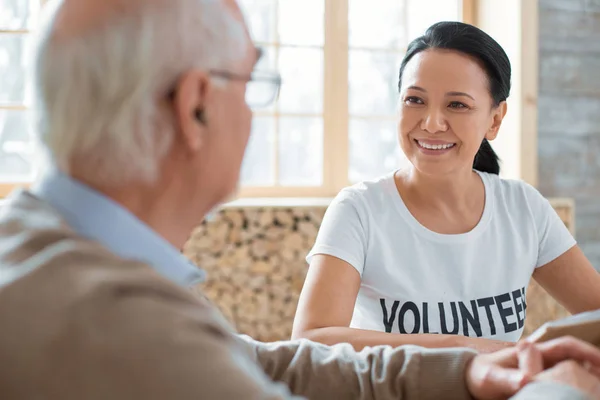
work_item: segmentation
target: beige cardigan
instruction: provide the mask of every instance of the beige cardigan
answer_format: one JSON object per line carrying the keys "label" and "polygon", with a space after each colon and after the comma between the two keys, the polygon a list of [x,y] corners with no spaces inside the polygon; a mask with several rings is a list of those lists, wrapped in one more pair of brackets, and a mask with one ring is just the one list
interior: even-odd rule
{"label": "beige cardigan", "polygon": [[[356,353],[346,344],[330,347],[306,341],[259,343],[235,333],[216,309],[201,297],[162,278],[148,265],[119,258],[97,243],[82,238],[69,228],[55,210],[28,192],[18,192],[0,207],[0,398],[5,400],[134,399],[284,399],[305,397],[315,399],[470,399],[464,384],[464,365],[475,355],[471,351],[458,349],[430,350],[409,346],[399,348],[379,347]],[[573,399],[578,393],[559,385],[532,385],[517,398]]]}

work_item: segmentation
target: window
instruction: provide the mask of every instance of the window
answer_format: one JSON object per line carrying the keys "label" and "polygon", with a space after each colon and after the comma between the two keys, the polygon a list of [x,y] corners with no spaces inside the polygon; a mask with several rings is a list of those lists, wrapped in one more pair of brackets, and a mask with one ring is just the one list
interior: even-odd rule
{"label": "window", "polygon": [[[257,69],[280,71],[283,83],[278,102],[268,109],[255,110],[252,135],[243,165],[240,196],[245,197],[331,197],[348,184],[384,173],[402,164],[404,159],[396,140],[395,112],[399,63],[409,41],[423,32],[431,24],[440,20],[465,20],[473,23],[473,0],[239,0],[249,21],[254,39],[266,52]],[[30,82],[25,78],[30,62],[25,51],[31,30],[35,28],[40,0],[5,0],[0,3],[0,197],[8,192],[15,183],[28,183],[33,177],[33,143],[28,110]]]}
{"label": "window", "polygon": [[279,101],[269,110],[256,110],[251,138],[242,169],[241,197],[266,197],[333,196],[344,186],[391,171],[406,162],[397,142],[396,127],[397,77],[400,62],[409,42],[434,22],[442,20],[472,20],[471,2],[455,0],[241,0],[240,4],[249,22],[254,40],[265,49],[268,56],[258,68],[279,69],[283,82]]}
{"label": "window", "polygon": [[11,183],[26,182],[33,178],[33,150],[28,106],[30,99],[31,82],[27,79],[27,70],[30,66],[29,50],[30,32],[37,24],[37,17],[39,9],[39,1],[25,0],[5,0],[0,3],[0,197],[8,190]]}
{"label": "window", "polygon": [[324,134],[324,81],[325,1],[321,0],[242,0],[241,4],[252,26],[253,38],[264,51],[264,55],[256,70],[275,69],[281,73],[283,83],[278,102],[268,109],[255,111],[253,129],[242,172],[243,185],[256,188],[277,186],[314,188],[323,186]]}

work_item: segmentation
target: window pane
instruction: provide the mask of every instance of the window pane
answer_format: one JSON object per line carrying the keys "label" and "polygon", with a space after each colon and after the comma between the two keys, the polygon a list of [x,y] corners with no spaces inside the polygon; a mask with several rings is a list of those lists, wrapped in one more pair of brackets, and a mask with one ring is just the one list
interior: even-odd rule
{"label": "window pane", "polygon": [[35,19],[39,1],[25,0],[0,0],[0,30],[17,30],[28,29],[32,27],[37,23]]}
{"label": "window pane", "polygon": [[5,182],[13,182],[26,181],[32,179],[33,175],[33,169],[34,149],[32,137],[32,133],[29,118],[29,113],[25,111],[0,110],[0,181]]}
{"label": "window pane", "polygon": [[10,34],[0,34],[0,104],[13,103],[23,104],[26,100],[26,94],[29,84],[27,81],[28,55],[28,49],[26,48],[28,41],[26,35]]}
{"label": "window pane", "polygon": [[279,57],[279,67],[282,77],[282,86],[280,95],[279,108],[282,113],[322,113],[323,103],[323,55],[322,50],[318,49],[302,48],[284,48],[280,48]]}
{"label": "window pane", "polygon": [[386,52],[355,50],[351,50],[349,56],[349,105],[350,113],[354,115],[395,115],[398,95],[397,86],[398,72],[402,55]]}
{"label": "window pane", "polygon": [[246,186],[268,186],[274,184],[273,169],[273,165],[275,129],[275,117],[254,117],[252,123],[252,132],[244,158],[241,175],[241,185]]}
{"label": "window pane", "polygon": [[349,5],[349,46],[354,47],[383,48],[388,48],[403,49],[406,45],[407,40],[406,35],[405,12],[406,2],[401,0],[350,0]]}
{"label": "window pane", "polygon": [[323,122],[321,118],[280,117],[279,126],[279,172],[280,184],[284,186],[318,186],[322,184],[323,157]]}
{"label": "window pane", "polygon": [[462,16],[460,15],[462,0],[405,0],[407,3],[407,15],[411,17],[406,19],[409,41],[423,34],[428,27],[436,22],[443,21],[458,21],[462,20]]}
{"label": "window pane", "polygon": [[250,29],[252,41],[272,43],[276,42],[275,27],[276,18],[275,14],[276,8],[276,0],[240,0],[239,4],[245,17],[245,19]]}
{"label": "window pane", "polygon": [[351,119],[349,126],[349,177],[350,182],[355,183],[363,180],[375,178],[399,168],[408,165],[408,163],[399,145],[397,138],[397,129],[395,120],[379,120]]}
{"label": "window pane", "polygon": [[[260,72],[277,72],[277,65],[276,52],[275,47],[270,46],[266,46],[261,48],[263,53],[261,58],[255,68],[255,71]],[[267,106],[258,108],[259,111],[272,113],[275,109],[275,102]],[[255,87],[261,88],[260,82],[257,84],[249,84],[252,85],[256,85]],[[249,86],[246,90],[251,90]]]}
{"label": "window pane", "polygon": [[279,0],[279,42],[286,45],[323,46],[324,40],[324,0]]}

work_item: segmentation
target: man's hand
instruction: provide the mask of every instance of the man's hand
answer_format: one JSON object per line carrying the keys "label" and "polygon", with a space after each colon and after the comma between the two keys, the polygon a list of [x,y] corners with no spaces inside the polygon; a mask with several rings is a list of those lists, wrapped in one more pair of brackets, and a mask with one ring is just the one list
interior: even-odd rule
{"label": "man's hand", "polygon": [[530,382],[531,378],[528,374],[518,368],[518,347],[514,347],[493,353],[478,355],[469,363],[466,369],[466,383],[469,391],[475,399],[483,400],[506,399],[514,394],[524,386]]}
{"label": "man's hand", "polygon": [[[564,337],[543,343],[535,344],[527,342],[521,342],[518,346],[493,353],[476,356],[466,368],[466,381],[468,389],[475,398],[482,400],[504,399],[513,395],[530,382],[542,371],[556,367],[564,361],[572,360],[589,366],[590,371],[600,370],[600,349],[574,338]],[[548,379],[552,379],[554,375],[548,375]]]}

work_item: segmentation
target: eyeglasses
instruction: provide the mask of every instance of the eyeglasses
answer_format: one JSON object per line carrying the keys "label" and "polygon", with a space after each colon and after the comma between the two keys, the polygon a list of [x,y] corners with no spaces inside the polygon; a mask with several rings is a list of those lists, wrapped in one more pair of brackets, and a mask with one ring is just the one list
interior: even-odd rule
{"label": "eyeglasses", "polygon": [[[279,73],[262,71],[255,71],[250,75],[240,75],[228,71],[218,70],[210,70],[209,74],[216,77],[228,80],[246,82],[246,91],[245,98],[246,102],[250,108],[254,109],[267,107],[277,100],[279,95],[282,81]],[[175,89],[168,93],[169,98],[173,99],[175,95]]]}
{"label": "eyeglasses", "polygon": [[242,81],[246,83],[246,92],[245,99],[249,107],[254,108],[261,108],[269,106],[278,99],[282,82],[280,74],[274,72],[258,71],[253,72],[250,76],[238,75],[227,71],[211,70],[209,73],[214,76],[230,80]]}

